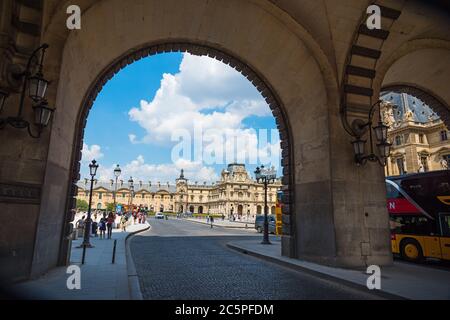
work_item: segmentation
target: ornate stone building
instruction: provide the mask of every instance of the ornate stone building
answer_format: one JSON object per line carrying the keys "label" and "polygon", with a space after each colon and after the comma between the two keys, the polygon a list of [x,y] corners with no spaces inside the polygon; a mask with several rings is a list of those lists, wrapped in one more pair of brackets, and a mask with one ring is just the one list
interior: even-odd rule
{"label": "ornate stone building", "polygon": [[[194,182],[190,183],[184,176],[183,169],[174,184],[167,183],[163,184],[159,182],[155,184],[150,181],[146,183],[142,181],[134,184],[135,194],[132,200],[129,185],[122,180],[118,181],[116,200],[117,204],[128,205],[133,204],[153,211],[205,213],[231,215],[250,217],[254,215],[263,213],[264,203],[264,190],[262,185],[253,180],[247,171],[244,164],[235,164],[228,164],[227,170],[222,170],[220,181],[210,184]],[[114,180],[107,182],[94,181],[92,204],[93,208],[100,209],[105,209],[108,203],[114,203]],[[268,204],[270,213],[275,213],[276,193],[281,187],[281,181],[277,180],[268,187]],[[78,182],[78,192],[77,199],[88,201],[90,184],[88,178]]]}
{"label": "ornate stone building", "polygon": [[391,155],[385,168],[385,173],[387,176],[418,172],[447,169],[450,164],[450,143],[449,138],[450,134],[447,128],[443,122],[431,108],[419,99],[413,96],[403,93],[392,93],[382,95],[384,102],[382,106],[383,120],[391,128],[388,132],[388,137],[392,144]]}

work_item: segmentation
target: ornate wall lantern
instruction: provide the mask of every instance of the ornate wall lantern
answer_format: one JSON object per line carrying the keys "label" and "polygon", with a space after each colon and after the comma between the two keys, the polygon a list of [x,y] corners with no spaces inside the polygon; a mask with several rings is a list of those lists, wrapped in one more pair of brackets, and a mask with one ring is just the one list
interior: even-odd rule
{"label": "ornate wall lantern", "polygon": [[[364,122],[363,120],[357,119],[353,121],[352,126],[356,135],[356,139],[350,143],[353,145],[355,157],[354,158],[357,165],[363,165],[368,161],[377,162],[382,166],[386,166],[392,144],[387,141],[389,127],[382,122],[381,111],[381,99],[370,108],[368,115],[368,121]],[[368,154],[366,154],[365,149],[366,140],[360,138],[369,130],[369,145],[370,149]],[[376,107],[378,107],[379,115],[379,120],[377,126],[372,127],[373,121],[373,117]],[[378,143],[376,144],[378,151],[378,155],[375,153],[374,149],[373,132]]]}
{"label": "ornate wall lantern", "polygon": [[[13,75],[13,77],[22,81],[22,88],[17,116],[0,119],[0,129],[4,129],[8,125],[20,129],[26,129],[31,137],[35,138],[39,138],[43,129],[47,126],[54,111],[54,109],[50,107],[45,99],[45,95],[48,85],[50,82],[44,78],[43,72],[43,67],[45,51],[48,47],[48,44],[43,44],[32,53],[28,60],[25,71]],[[34,115],[34,124],[37,128],[38,131],[36,135],[32,132],[30,122],[24,119],[22,115],[25,101],[25,95],[28,87],[28,97],[34,102],[33,107]],[[7,91],[0,89],[0,115],[3,110],[4,104],[9,94]],[[32,65],[38,57],[38,55],[42,50],[38,64],[37,62],[38,71],[32,76],[32,71],[37,65]]]}

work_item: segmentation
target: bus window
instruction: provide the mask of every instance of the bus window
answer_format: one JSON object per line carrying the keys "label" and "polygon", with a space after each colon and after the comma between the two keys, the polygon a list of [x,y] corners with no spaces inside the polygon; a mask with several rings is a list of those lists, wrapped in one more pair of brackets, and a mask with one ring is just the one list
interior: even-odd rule
{"label": "bus window", "polygon": [[399,216],[395,217],[391,217],[391,230],[395,233],[401,234],[422,235],[430,235],[435,234],[435,230],[434,223],[430,220],[423,216]]}
{"label": "bus window", "polygon": [[403,198],[403,197],[397,189],[392,185],[388,183],[386,183],[387,197],[389,199],[394,199]]}
{"label": "bus window", "polygon": [[442,236],[450,236],[450,214],[441,214],[440,216],[441,228],[442,232]]}

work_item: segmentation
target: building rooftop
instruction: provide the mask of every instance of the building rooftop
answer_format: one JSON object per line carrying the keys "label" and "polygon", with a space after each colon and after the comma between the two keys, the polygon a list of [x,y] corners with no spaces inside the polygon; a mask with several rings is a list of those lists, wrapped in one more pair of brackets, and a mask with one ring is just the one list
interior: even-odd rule
{"label": "building rooftop", "polygon": [[[134,184],[135,193],[142,191],[146,191],[152,193],[154,193],[162,191],[166,191],[170,193],[176,192],[176,186],[172,184],[163,183],[159,184],[158,183],[152,184],[148,183],[144,183],[140,184],[139,182]],[[94,184],[93,189],[103,188],[109,191],[115,191],[115,185],[110,182],[105,182],[99,181]],[[90,190],[90,180],[86,184],[84,180],[77,181],[77,186],[82,189],[86,190]],[[124,182],[121,186],[120,182],[117,187],[117,190],[124,189],[129,189],[129,184]]]}
{"label": "building rooftop", "polygon": [[408,113],[410,110],[412,114],[412,121],[424,124],[433,121],[440,120],[439,116],[427,105],[422,101],[414,96],[403,93],[387,92],[383,92],[381,95],[381,99],[391,103],[396,106],[393,111],[393,115],[396,122],[400,122],[404,120]]}

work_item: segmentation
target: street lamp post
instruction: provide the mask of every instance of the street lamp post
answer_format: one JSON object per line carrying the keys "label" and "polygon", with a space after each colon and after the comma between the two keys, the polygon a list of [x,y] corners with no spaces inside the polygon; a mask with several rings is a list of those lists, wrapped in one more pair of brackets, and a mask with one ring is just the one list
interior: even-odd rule
{"label": "street lamp post", "polygon": [[134,182],[131,176],[129,180],[128,180],[130,192],[130,204],[131,212],[133,212],[133,208],[132,207],[133,203],[134,191]]}
{"label": "street lamp post", "polygon": [[116,212],[116,205],[117,207],[116,201],[117,185],[119,176],[121,175],[121,170],[118,164],[117,165],[115,169],[114,168],[115,181],[114,198],[114,212]]}
{"label": "street lamp post", "polygon": [[91,177],[91,181],[89,198],[88,209],[87,220],[86,218],[85,228],[84,239],[82,245],[80,246],[86,248],[90,248],[94,247],[90,244],[91,220],[91,206],[93,190],[94,177],[95,177],[97,170],[99,166],[96,161],[97,160],[92,160],[91,164],[89,164],[90,173]]}
{"label": "street lamp post", "polygon": [[261,168],[257,167],[254,173],[255,173],[256,181],[264,185],[264,228],[263,239],[262,244],[271,244],[269,240],[269,232],[268,215],[267,194],[268,184],[273,183],[276,178],[276,171],[274,167],[270,169],[265,169],[262,164]]}

